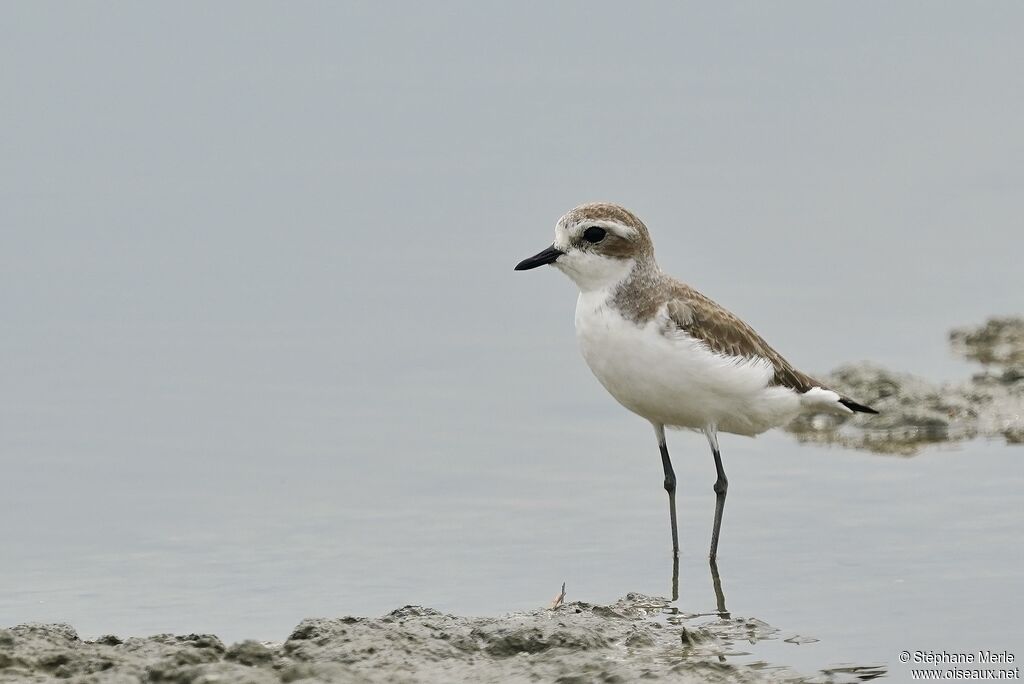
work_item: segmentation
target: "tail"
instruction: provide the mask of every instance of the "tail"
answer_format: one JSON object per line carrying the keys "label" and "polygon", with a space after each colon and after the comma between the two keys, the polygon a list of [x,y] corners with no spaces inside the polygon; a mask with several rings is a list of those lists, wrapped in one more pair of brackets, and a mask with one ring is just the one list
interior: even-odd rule
{"label": "tail", "polygon": [[820,386],[814,386],[800,395],[801,403],[807,410],[817,412],[826,412],[842,414],[857,412],[872,414],[877,414],[877,411],[867,406],[858,403],[833,391]]}
{"label": "tail", "polygon": [[856,402],[851,399],[842,396],[839,400],[840,403],[852,411],[857,412],[871,414],[878,414],[878,411],[868,406]]}

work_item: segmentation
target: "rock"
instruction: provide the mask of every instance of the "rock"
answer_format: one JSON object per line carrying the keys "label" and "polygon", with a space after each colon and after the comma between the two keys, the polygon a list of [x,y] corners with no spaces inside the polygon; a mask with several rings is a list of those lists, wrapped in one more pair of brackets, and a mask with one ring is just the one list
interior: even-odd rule
{"label": "rock", "polygon": [[1024,364],[1024,317],[993,317],[981,326],[970,328],[956,328],[950,332],[949,337],[952,348],[966,358],[988,365]]}
{"label": "rock", "polygon": [[880,415],[858,414],[844,417],[822,416],[801,416],[787,427],[800,441],[833,444],[885,453],[913,455],[929,444],[960,441],[980,437],[1003,438],[1009,444],[1019,444],[1024,433],[1024,318],[996,318],[979,327],[958,329],[949,333],[954,348],[966,357],[990,366],[1011,364],[1003,370],[987,369],[962,382],[939,384],[909,374],[893,371],[871,363],[847,364],[819,377],[823,383],[878,410]]}
{"label": "rock", "polygon": [[445,681],[504,682],[626,682],[663,679],[675,682],[800,682],[809,680],[785,668],[762,668],[727,659],[743,644],[777,637],[777,630],[757,619],[684,616],[662,599],[632,593],[611,606],[598,606],[580,602],[498,617],[461,617],[410,605],[376,619],[356,617],[305,619],[281,646],[244,641],[227,648],[215,635],[165,635],[124,639],[107,635],[93,642],[82,641],[68,625],[23,625],[0,631],[0,682],[41,682],[67,678],[77,682],[163,682],[183,684],[302,682],[404,682]]}
{"label": "rock", "polygon": [[253,640],[247,640],[234,645],[228,649],[225,655],[225,659],[249,666],[261,666],[269,664],[274,658],[272,651],[262,644]]}

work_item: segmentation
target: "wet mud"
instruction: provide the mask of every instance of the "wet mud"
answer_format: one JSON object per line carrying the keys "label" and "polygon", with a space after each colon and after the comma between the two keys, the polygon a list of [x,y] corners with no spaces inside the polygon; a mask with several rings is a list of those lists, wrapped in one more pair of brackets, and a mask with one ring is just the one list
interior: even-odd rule
{"label": "wet mud", "polygon": [[968,378],[957,382],[939,383],[870,363],[847,364],[819,377],[823,382],[879,410],[879,415],[856,414],[848,417],[814,416],[799,418],[786,428],[802,442],[825,443],[889,454],[913,455],[930,445],[985,438],[1002,440],[1009,444],[1024,444],[1024,317],[991,318],[981,326],[953,329],[948,336],[953,352],[981,367]]}
{"label": "wet mud", "polygon": [[161,635],[144,638],[101,637],[95,641],[82,641],[69,625],[22,625],[0,631],[0,682],[172,682],[189,683],[236,682],[258,684],[277,682],[550,682],[569,683],[662,680],[677,682],[860,682],[883,676],[886,670],[876,666],[841,666],[814,673],[801,673],[750,658],[747,650],[761,640],[779,640],[797,647],[817,640],[807,635],[787,635],[757,619],[733,617],[727,613],[704,615],[682,614],[666,600],[631,593],[613,605],[595,605],[580,602],[499,617],[460,617],[417,606],[406,606],[380,618],[349,617],[305,619],[281,645],[247,641],[227,646],[215,635]]}

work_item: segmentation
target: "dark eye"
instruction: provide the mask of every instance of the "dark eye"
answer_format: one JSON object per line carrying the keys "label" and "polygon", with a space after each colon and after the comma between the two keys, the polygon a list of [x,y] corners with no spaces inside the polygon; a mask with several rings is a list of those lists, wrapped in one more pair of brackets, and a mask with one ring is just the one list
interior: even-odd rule
{"label": "dark eye", "polygon": [[591,226],[586,229],[583,234],[583,238],[589,242],[594,243],[600,242],[606,235],[606,230],[602,228],[594,226]]}

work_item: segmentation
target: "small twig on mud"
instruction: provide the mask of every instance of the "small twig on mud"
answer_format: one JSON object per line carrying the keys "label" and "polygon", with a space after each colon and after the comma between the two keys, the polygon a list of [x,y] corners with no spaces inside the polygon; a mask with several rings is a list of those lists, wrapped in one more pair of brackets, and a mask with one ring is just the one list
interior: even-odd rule
{"label": "small twig on mud", "polygon": [[550,609],[553,610],[557,608],[563,604],[566,594],[566,586],[564,581],[561,587],[561,593],[553,599]]}

